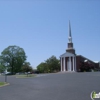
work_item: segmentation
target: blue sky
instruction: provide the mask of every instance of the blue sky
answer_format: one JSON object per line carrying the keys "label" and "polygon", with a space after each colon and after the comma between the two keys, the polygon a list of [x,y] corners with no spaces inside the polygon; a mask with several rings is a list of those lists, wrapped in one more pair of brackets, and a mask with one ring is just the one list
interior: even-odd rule
{"label": "blue sky", "polygon": [[34,68],[40,63],[44,61],[53,55],[55,55],[58,59],[61,54],[65,53],[66,47],[67,49],[68,35],[68,21],[70,20],[71,24],[72,34],[73,39],[74,47],[76,51],[76,54],[80,54],[94,61],[100,61],[100,0],[5,0],[1,0],[0,3],[0,52],[1,52],[7,47],[11,45],[16,45],[21,47],[25,50],[27,57],[27,61],[29,61],[33,67]]}

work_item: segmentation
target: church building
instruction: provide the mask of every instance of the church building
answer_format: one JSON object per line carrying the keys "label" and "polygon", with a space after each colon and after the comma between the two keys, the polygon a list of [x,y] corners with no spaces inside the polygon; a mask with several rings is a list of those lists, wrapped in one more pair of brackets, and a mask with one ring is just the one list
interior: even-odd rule
{"label": "church building", "polygon": [[89,65],[90,66],[83,65],[87,68],[85,69],[88,69],[91,70],[89,69],[93,70],[91,69],[95,70],[93,69],[99,70],[100,69],[100,65],[99,62],[96,62],[96,63],[93,61],[81,55],[77,55],[75,52],[75,50],[73,46],[72,38],[71,29],[70,20],[69,23],[69,33],[68,42],[68,46],[65,53],[60,56],[61,70],[61,72],[69,71],[78,72],[82,70],[82,64],[86,64],[85,63]]}

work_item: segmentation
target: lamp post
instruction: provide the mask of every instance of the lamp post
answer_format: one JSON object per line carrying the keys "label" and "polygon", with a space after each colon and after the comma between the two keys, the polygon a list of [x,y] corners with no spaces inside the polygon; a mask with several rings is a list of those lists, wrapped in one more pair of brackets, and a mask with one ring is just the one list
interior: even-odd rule
{"label": "lamp post", "polygon": [[5,83],[7,83],[7,78],[6,71],[8,70],[5,70]]}
{"label": "lamp post", "polygon": [[9,65],[9,63],[6,64],[5,75],[5,83],[7,83],[7,68]]}

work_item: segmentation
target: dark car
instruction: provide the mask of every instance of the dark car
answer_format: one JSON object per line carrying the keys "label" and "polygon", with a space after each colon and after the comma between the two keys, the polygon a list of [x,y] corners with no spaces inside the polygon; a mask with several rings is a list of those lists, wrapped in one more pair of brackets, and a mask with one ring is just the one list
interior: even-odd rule
{"label": "dark car", "polygon": [[15,75],[15,73],[12,74],[11,72],[7,72],[6,75]]}

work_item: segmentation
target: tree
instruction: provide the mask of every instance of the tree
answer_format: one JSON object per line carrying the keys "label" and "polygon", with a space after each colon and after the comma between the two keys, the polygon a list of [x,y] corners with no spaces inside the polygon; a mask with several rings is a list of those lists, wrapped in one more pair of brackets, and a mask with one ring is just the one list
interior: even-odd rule
{"label": "tree", "polygon": [[14,71],[15,72],[19,72],[20,71],[22,66],[26,59],[26,55],[23,48],[21,48],[18,46],[14,46],[16,45],[12,46],[9,46],[2,51],[0,58],[2,60],[0,60],[2,64],[2,62],[7,66],[8,66],[11,71],[12,75]]}
{"label": "tree", "polygon": [[41,63],[37,66],[37,71],[40,73],[48,73],[49,71],[49,69],[46,63],[43,62]]}
{"label": "tree", "polygon": [[44,63],[40,63],[37,67],[37,70],[42,73],[54,72],[58,72],[60,69],[60,62],[55,56],[51,56],[51,57],[47,59]]}
{"label": "tree", "polygon": [[55,72],[56,70],[56,72],[60,70],[60,62],[55,56],[51,56],[50,58],[46,60],[46,64],[48,65],[50,73],[51,72]]}
{"label": "tree", "polygon": [[6,70],[6,66],[7,67],[5,62],[1,59],[1,55],[0,58],[0,73],[2,73]]}
{"label": "tree", "polygon": [[24,72],[28,72],[26,73],[31,72],[33,71],[33,68],[31,67],[29,62],[25,62],[21,69],[23,73]]}
{"label": "tree", "polygon": [[6,67],[0,64],[0,73],[3,73],[6,69]]}
{"label": "tree", "polygon": [[82,72],[87,71],[88,72],[92,70],[94,70],[94,65],[88,62],[80,62],[80,71]]}

